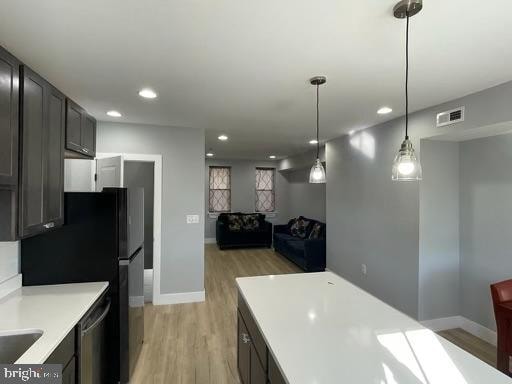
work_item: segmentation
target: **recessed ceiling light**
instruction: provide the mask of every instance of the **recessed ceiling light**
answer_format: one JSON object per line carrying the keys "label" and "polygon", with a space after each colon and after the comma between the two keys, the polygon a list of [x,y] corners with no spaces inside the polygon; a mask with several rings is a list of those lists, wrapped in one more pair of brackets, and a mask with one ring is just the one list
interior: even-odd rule
{"label": "recessed ceiling light", "polygon": [[269,158],[272,159],[276,159],[276,156],[274,155],[270,155]]}
{"label": "recessed ceiling light", "polygon": [[388,114],[392,112],[392,109],[389,107],[382,107],[376,112],[379,114]]}
{"label": "recessed ceiling light", "polygon": [[206,156],[209,157],[213,157],[214,155],[214,153],[210,152],[206,153]]}
{"label": "recessed ceiling light", "polygon": [[121,113],[115,110],[112,110],[107,112],[107,115],[113,117],[121,117],[122,115]]}
{"label": "recessed ceiling light", "polygon": [[224,141],[228,140],[228,136],[224,135],[220,135],[219,137],[218,135],[218,139],[222,141]]}
{"label": "recessed ceiling light", "polygon": [[315,139],[312,140],[311,141],[310,139],[309,144],[314,145],[315,145],[319,142]]}
{"label": "recessed ceiling light", "polygon": [[157,97],[157,93],[151,89],[147,88],[143,88],[145,89],[140,90],[138,94],[142,97],[145,98],[149,99],[153,99]]}

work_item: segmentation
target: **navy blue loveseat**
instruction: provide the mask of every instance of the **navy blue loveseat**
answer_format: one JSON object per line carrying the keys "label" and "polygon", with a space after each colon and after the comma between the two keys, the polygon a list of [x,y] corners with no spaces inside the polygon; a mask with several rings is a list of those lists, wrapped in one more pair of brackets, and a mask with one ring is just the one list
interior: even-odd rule
{"label": "navy blue loveseat", "polygon": [[[276,251],[297,265],[306,272],[315,272],[324,271],[326,266],[326,239],[325,241],[326,224],[312,219],[301,217],[299,218],[290,220],[287,225],[278,225],[274,226],[273,243],[275,251]],[[296,221],[301,219],[308,223],[299,234],[293,227]]]}

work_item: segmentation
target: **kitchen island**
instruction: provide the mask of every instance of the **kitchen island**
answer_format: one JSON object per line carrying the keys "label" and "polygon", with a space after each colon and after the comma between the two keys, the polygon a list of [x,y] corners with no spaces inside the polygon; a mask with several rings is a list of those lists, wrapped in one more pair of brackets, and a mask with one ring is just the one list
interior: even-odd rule
{"label": "kitchen island", "polygon": [[318,273],[237,278],[239,293],[238,322],[238,368],[243,384],[282,384],[336,384],[340,383],[355,384],[511,384],[512,380],[500,372],[424,327],[414,320],[331,272]]}

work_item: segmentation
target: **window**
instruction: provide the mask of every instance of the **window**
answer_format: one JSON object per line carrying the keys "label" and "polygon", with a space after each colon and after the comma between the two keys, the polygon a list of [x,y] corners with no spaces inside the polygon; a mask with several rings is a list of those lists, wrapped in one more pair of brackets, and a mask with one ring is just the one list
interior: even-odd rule
{"label": "window", "polygon": [[231,167],[212,167],[209,168],[209,212],[231,212]]}
{"label": "window", "polygon": [[256,168],[256,191],[255,212],[275,212],[275,168]]}

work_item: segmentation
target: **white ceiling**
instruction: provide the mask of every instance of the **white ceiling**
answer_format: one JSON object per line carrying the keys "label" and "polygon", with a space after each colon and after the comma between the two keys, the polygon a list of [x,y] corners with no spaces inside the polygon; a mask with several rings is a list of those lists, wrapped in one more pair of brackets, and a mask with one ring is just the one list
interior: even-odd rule
{"label": "white ceiling", "polygon": [[[2,0],[0,19],[0,43],[86,108],[98,119],[151,124],[206,128],[208,146],[220,157],[263,158],[270,154],[284,156],[309,149],[307,142],[314,134],[314,88],[307,83],[312,75],[326,75],[329,83],[321,90],[322,138],[332,138],[350,130],[365,127],[403,114],[403,64],[405,23],[391,17],[395,0],[259,0],[255,1],[233,0]],[[411,107],[416,110],[512,80],[512,2],[508,0],[424,0],[424,10],[411,20]],[[137,91],[146,85],[158,91],[159,98],[151,101],[139,99]],[[375,111],[385,104],[395,109],[391,115],[378,116]],[[119,110],[124,116],[114,120],[104,114],[111,109]],[[216,138],[221,132],[230,135],[229,142],[219,143]]]}

